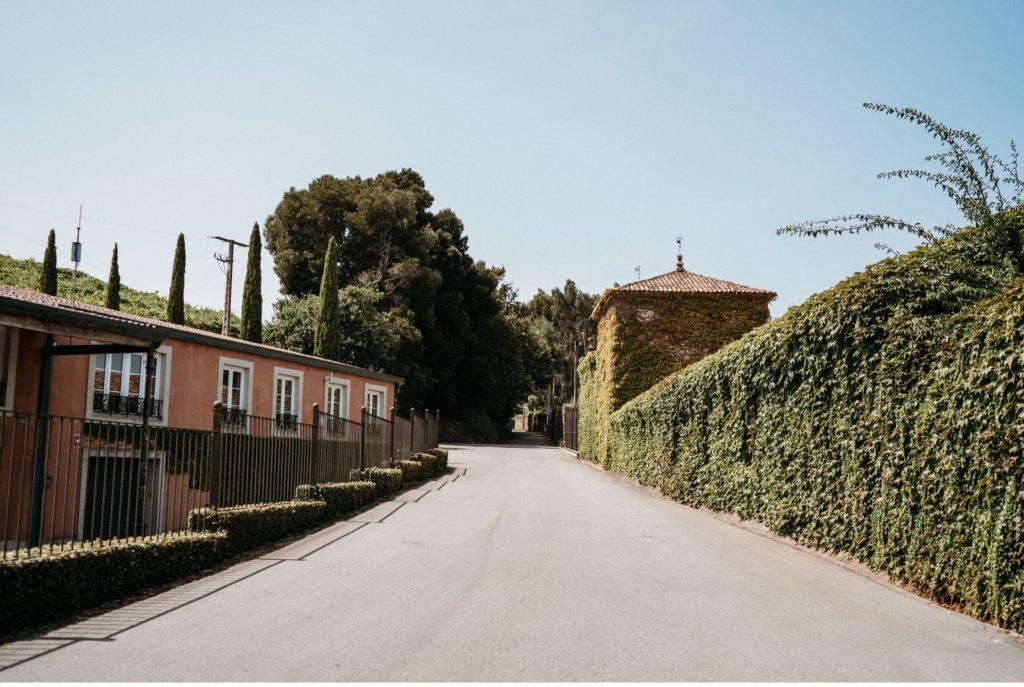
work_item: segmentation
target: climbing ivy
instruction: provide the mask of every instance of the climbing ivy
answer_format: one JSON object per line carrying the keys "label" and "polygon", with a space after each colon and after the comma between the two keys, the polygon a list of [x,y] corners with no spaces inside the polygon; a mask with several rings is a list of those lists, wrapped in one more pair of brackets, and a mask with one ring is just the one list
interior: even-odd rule
{"label": "climbing ivy", "polygon": [[605,418],[596,406],[609,395],[599,358],[581,364],[581,453],[687,504],[736,513],[810,546],[848,553],[933,598],[1009,628],[1024,631],[1024,384],[1024,279],[1015,280],[1012,266],[977,250],[977,231],[968,228],[945,240],[878,263],[666,379]]}

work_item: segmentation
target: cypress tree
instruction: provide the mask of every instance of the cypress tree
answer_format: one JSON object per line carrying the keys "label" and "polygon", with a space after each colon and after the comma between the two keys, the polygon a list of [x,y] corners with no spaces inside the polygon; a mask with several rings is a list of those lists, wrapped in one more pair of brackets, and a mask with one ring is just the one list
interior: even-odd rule
{"label": "cypress tree", "polygon": [[39,281],[38,290],[43,293],[55,296],[57,293],[57,269],[56,258],[55,231],[51,229],[48,236],[47,246],[45,252]]}
{"label": "cypress tree", "polygon": [[255,223],[249,240],[247,268],[243,290],[240,334],[242,339],[258,343],[262,343],[262,306],[261,283],[261,252],[262,248],[258,223]]}
{"label": "cypress tree", "polygon": [[115,242],[113,250],[108,281],[106,287],[106,307],[113,310],[120,310],[120,280],[118,262],[118,248]]}
{"label": "cypress tree", "polygon": [[172,269],[172,275],[167,307],[167,320],[172,323],[179,324],[184,324],[185,320],[184,311],[184,285],[186,257],[184,235],[180,233],[178,239]]}
{"label": "cypress tree", "polygon": [[323,273],[320,285],[319,312],[315,325],[314,338],[314,355],[327,359],[336,360],[340,357],[339,318],[338,273],[338,249],[333,235],[329,241],[325,258]]}

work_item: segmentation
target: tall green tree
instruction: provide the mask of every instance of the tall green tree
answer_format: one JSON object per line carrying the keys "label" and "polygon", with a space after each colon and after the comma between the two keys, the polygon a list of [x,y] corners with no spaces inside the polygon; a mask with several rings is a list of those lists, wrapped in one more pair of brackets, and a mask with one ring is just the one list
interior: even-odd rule
{"label": "tall green tree", "polygon": [[340,359],[340,348],[338,280],[338,250],[336,241],[333,236],[329,239],[323,263],[323,270],[320,286],[319,309],[317,316],[314,334],[314,355],[327,359],[336,360]]}
{"label": "tall green tree", "polygon": [[47,245],[45,251],[39,280],[38,289],[40,292],[54,296],[57,294],[57,264],[55,240],[55,231],[51,229],[48,236]]}
{"label": "tall green tree", "polygon": [[170,288],[167,306],[167,320],[172,323],[179,324],[184,324],[185,320],[184,307],[184,287],[186,260],[185,241],[183,233],[179,233],[173,262]]}
{"label": "tall green tree", "polygon": [[117,243],[115,243],[112,254],[109,274],[105,292],[105,304],[107,308],[114,310],[120,310],[120,292],[121,286],[118,262],[118,248]]}
{"label": "tall green tree", "polygon": [[262,246],[259,227],[258,223],[254,223],[249,242],[246,276],[243,289],[241,321],[241,329],[240,334],[242,339],[259,343],[262,342],[262,312],[261,273],[261,256]]}

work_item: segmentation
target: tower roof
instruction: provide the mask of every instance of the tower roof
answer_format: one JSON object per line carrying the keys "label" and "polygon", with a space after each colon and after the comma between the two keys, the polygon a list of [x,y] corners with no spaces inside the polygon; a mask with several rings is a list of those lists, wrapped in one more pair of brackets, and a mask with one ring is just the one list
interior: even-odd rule
{"label": "tower roof", "polygon": [[769,301],[774,299],[777,294],[771,291],[742,285],[737,283],[710,277],[686,270],[677,264],[677,268],[671,272],[606,290],[594,310],[593,319],[600,319],[611,298],[620,293],[661,295],[666,294],[733,294],[744,295]]}

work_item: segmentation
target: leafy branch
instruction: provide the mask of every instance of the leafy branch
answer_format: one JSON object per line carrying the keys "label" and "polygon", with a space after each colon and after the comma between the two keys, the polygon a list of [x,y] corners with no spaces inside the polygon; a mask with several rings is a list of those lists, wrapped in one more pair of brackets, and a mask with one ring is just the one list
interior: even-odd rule
{"label": "leafy branch", "polygon": [[[982,145],[980,137],[969,131],[948,127],[914,108],[895,108],[884,104],[864,103],[865,108],[905,120],[922,127],[941,143],[941,152],[924,157],[926,162],[938,164],[939,170],[901,169],[878,174],[879,179],[916,179],[928,182],[946,194],[957,206],[969,224],[979,228],[982,241],[993,254],[1009,261],[1017,273],[1024,272],[1024,214],[1019,210],[1024,202],[1024,184],[1020,176],[1018,151],[1014,141],[1010,143],[1011,158],[1006,162]],[[808,221],[787,225],[777,230],[777,234],[793,234],[812,237],[891,229],[907,232],[931,244],[957,233],[957,228],[951,225],[928,227],[886,215],[855,213],[825,219]],[[891,253],[892,249],[884,244],[875,244]]]}

